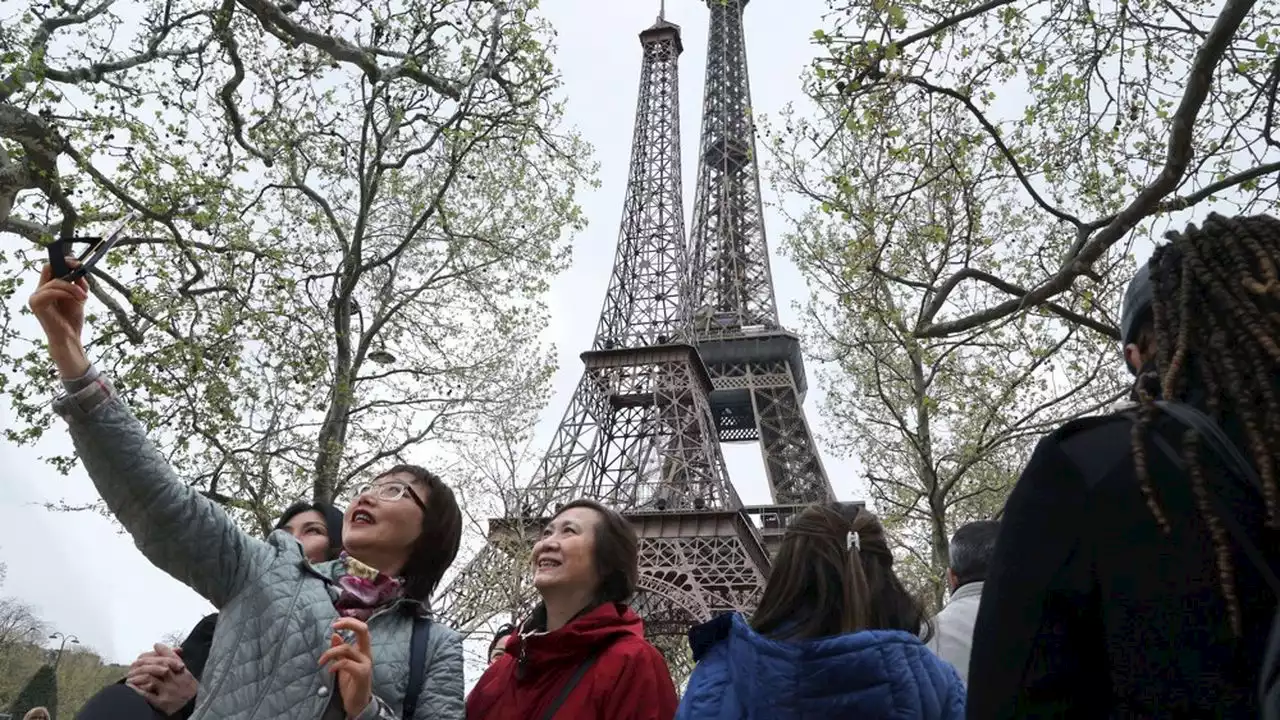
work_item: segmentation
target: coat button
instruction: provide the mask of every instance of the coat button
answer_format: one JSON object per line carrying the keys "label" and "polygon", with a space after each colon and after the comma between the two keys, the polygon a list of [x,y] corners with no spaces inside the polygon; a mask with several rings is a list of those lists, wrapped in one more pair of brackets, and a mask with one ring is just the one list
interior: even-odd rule
{"label": "coat button", "polygon": [[317,692],[317,696],[323,697],[327,696],[329,692],[329,688],[321,686]]}

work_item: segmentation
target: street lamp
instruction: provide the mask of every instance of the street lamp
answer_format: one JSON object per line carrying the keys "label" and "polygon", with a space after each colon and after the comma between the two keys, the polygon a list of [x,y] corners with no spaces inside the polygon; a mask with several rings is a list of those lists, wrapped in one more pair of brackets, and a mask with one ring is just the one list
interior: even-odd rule
{"label": "street lamp", "polygon": [[[388,350],[382,342],[376,342],[373,348],[366,356],[369,360],[380,365],[389,365],[396,363],[396,357]],[[365,320],[363,316],[361,304],[353,297],[349,302],[352,310],[359,319],[360,325],[360,336],[363,337],[365,330]],[[334,302],[331,298],[331,307]]]}
{"label": "street lamp", "polygon": [[370,361],[383,365],[393,364],[396,360],[395,356],[391,353],[383,346],[379,344],[367,356]]}
{"label": "street lamp", "polygon": [[67,643],[80,644],[80,639],[74,635],[69,635],[59,632],[54,632],[47,637],[52,640],[61,640],[61,644],[57,653],[54,665],[55,673],[60,661],[61,657]]}

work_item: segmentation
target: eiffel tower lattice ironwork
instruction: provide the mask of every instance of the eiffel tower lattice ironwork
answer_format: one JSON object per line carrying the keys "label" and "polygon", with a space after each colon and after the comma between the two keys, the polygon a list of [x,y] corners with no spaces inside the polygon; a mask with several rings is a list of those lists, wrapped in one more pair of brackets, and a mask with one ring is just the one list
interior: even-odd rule
{"label": "eiffel tower lattice ironwork", "polygon": [[[700,154],[692,227],[692,320],[697,346],[713,381],[712,406],[721,441],[759,441],[773,503],[783,506],[799,506],[818,501],[835,500],[802,407],[807,384],[799,338],[781,327],[777,310],[764,225],[742,13],[749,0],[707,0],[710,17]],[[776,515],[765,516],[770,525],[777,521]]]}
{"label": "eiffel tower lattice ironwork", "polygon": [[[532,482],[506,501],[507,516],[489,521],[489,543],[435,602],[440,615],[466,634],[500,614],[511,620],[525,616],[534,602],[527,563],[532,536],[560,504],[579,497],[595,498],[625,513],[636,526],[640,539],[640,590],[633,604],[653,641],[665,652],[677,679],[687,673],[689,660],[684,637],[689,628],[724,611],[753,609],[768,573],[769,550],[798,506],[832,496],[799,407],[804,387],[798,340],[778,327],[763,231],[755,164],[725,150],[729,143],[754,144],[751,122],[727,122],[733,107],[747,113],[746,63],[739,0],[708,0],[712,10],[697,225],[702,231],[693,247],[704,265],[712,256],[737,264],[716,278],[763,278],[763,284],[712,285],[701,282],[684,233],[679,140],[678,59],[683,49],[680,29],[663,18],[640,34],[643,61],[628,182],[615,263],[592,349],[581,356],[586,369]],[[728,477],[719,442],[761,440],[777,505],[744,509]],[[715,333],[699,324],[698,302],[717,308]],[[708,374],[703,347],[713,352],[715,374]],[[727,307],[738,313],[735,325],[720,322]],[[740,320],[747,312],[764,333]],[[748,301],[741,292],[747,289],[764,294]]]}
{"label": "eiffel tower lattice ironwork", "polygon": [[507,502],[510,517],[490,521],[489,544],[436,601],[438,611],[464,633],[504,610],[513,619],[528,611],[532,598],[527,582],[527,537],[560,504],[579,497],[595,498],[629,515],[641,536],[641,591],[635,602],[651,635],[679,635],[679,643],[661,643],[675,650],[689,626],[724,611],[750,609],[762,586],[768,561],[762,538],[751,525],[728,478],[709,402],[711,381],[691,341],[689,323],[688,246],[684,230],[679,141],[678,60],[683,48],[679,27],[662,19],[640,34],[643,61],[628,182],[616,259],[592,349],[581,356],[586,369],[531,484]]}

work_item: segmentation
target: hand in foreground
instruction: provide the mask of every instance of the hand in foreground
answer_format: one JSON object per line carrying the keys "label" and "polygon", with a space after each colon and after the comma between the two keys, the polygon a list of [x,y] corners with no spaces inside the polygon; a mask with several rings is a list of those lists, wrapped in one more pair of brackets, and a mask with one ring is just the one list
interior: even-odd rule
{"label": "hand in foreground", "polygon": [[178,652],[162,644],[156,644],[153,651],[141,654],[132,664],[125,682],[136,690],[155,708],[165,715],[173,715],[183,708],[199,692],[198,682],[185,666]]}
{"label": "hand in foreground", "polygon": [[[88,283],[83,277],[73,282],[53,278],[51,266],[47,265],[42,269],[38,287],[29,300],[30,307],[43,328],[48,342],[50,355],[63,379],[78,378],[88,371],[89,363],[80,338],[84,322],[84,309],[88,294]],[[68,266],[75,268],[79,263],[74,259],[68,257]]]}
{"label": "hand in foreground", "polygon": [[331,647],[321,655],[319,665],[328,665],[330,673],[336,673],[339,690],[347,717],[356,718],[372,700],[372,674],[373,668],[370,633],[366,624],[354,618],[342,618],[333,624],[334,630],[349,630],[355,635],[355,646],[345,643],[340,635],[335,632],[331,637]]}

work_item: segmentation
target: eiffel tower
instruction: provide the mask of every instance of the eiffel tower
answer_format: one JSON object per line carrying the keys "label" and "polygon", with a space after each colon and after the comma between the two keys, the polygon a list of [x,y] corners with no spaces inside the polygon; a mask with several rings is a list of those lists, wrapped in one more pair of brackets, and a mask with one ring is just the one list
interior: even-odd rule
{"label": "eiffel tower", "polygon": [[[614,268],[591,349],[581,355],[585,371],[531,483],[506,501],[506,517],[490,520],[488,544],[436,601],[437,612],[465,634],[504,613],[510,621],[525,616],[537,598],[529,584],[528,549],[540,528],[561,504],[580,497],[594,498],[625,513],[640,535],[640,591],[632,604],[679,679],[691,667],[684,635],[690,627],[726,611],[752,611],[767,577],[770,555],[791,516],[808,503],[833,497],[801,408],[805,387],[798,339],[780,327],[768,265],[742,34],[743,0],[707,0],[712,12],[692,258],[684,229],[680,160],[678,59],[683,50],[680,27],[665,20],[665,7],[654,25],[640,33],[643,60],[627,190]],[[759,440],[775,505],[744,508],[728,476],[719,443]]]}
{"label": "eiffel tower", "polygon": [[[713,382],[712,405],[720,439],[725,442],[760,441],[767,479],[773,501],[783,507],[835,499],[802,408],[807,384],[799,338],[780,326],[764,226],[742,13],[749,0],[706,0],[711,12],[705,82],[700,159],[693,218],[691,271],[695,341]],[[768,526],[779,520],[776,512],[761,508],[757,510]]]}

